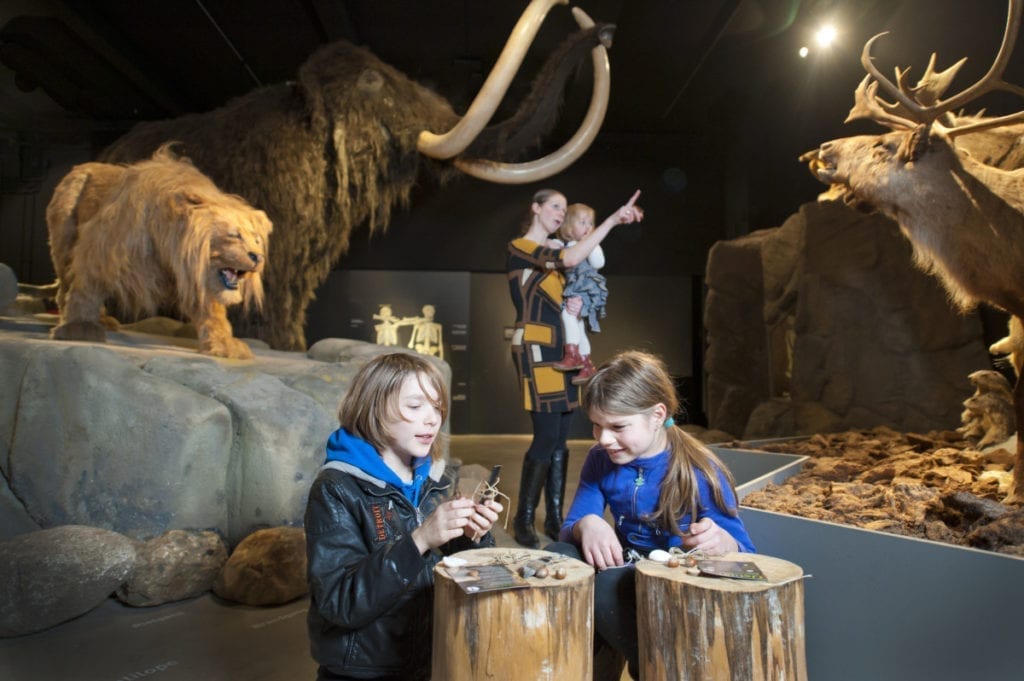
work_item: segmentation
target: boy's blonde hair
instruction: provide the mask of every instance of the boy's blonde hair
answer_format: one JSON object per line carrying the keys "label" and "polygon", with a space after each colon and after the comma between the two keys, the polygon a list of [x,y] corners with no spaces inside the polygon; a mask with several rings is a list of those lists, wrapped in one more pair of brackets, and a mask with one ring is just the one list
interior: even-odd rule
{"label": "boy's blonde hair", "polygon": [[593,224],[595,217],[595,210],[586,204],[576,203],[567,207],[565,218],[558,231],[558,236],[562,241],[567,243],[574,240],[572,233],[572,227],[575,223],[578,216],[582,214],[589,214]]}
{"label": "boy's blonde hair", "polygon": [[[425,394],[429,395],[431,387],[438,398],[431,402],[441,415],[442,424],[446,423],[448,412],[448,392],[444,376],[437,366],[419,355],[401,352],[376,357],[361,368],[354,378],[351,386],[341,401],[338,414],[339,423],[352,434],[366,441],[379,451],[389,446],[391,438],[387,425],[402,418],[398,399],[402,384],[408,375],[415,374]],[[445,434],[440,431],[431,448],[430,455],[433,460],[441,459],[444,450]]]}
{"label": "boy's blonde hair", "polygon": [[[649,413],[660,403],[665,405],[669,418],[680,410],[675,388],[664,362],[658,356],[638,351],[625,351],[604,362],[586,384],[580,397],[585,409],[596,409],[610,415],[626,416]],[[678,521],[689,511],[693,523],[697,521],[699,508],[699,492],[694,469],[699,469],[706,476],[717,505],[734,518],[738,513],[737,507],[726,504],[719,471],[737,499],[731,473],[711,450],[684,431],[672,421],[666,428],[671,459],[660,493],[658,506],[651,519],[677,536],[683,536]]]}

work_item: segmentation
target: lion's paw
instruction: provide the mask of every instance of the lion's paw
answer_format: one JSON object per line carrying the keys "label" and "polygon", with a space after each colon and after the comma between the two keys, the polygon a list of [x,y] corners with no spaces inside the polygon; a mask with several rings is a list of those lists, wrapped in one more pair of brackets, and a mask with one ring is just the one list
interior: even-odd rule
{"label": "lion's paw", "polygon": [[51,334],[51,338],[59,340],[85,341],[92,342],[106,342],[106,332],[103,326],[97,322],[85,321],[76,321],[59,325],[52,329]]}
{"label": "lion's paw", "polygon": [[199,349],[201,353],[221,357],[235,359],[253,359],[253,354],[251,349],[245,342],[233,337],[218,339],[202,345]]}

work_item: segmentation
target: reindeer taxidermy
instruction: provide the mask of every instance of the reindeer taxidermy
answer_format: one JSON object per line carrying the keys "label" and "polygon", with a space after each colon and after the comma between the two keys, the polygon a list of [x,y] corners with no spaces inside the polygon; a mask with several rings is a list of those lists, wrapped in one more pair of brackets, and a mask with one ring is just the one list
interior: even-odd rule
{"label": "reindeer taxidermy", "polygon": [[[891,129],[888,134],[856,136],[829,141],[801,157],[818,179],[832,187],[829,193],[857,204],[867,204],[896,221],[912,245],[915,265],[939,278],[956,306],[968,311],[980,303],[989,303],[1007,312],[1019,322],[1012,326],[1008,347],[1020,347],[1024,339],[1011,337],[1024,317],[1024,170],[1005,170],[982,162],[957,142],[961,137],[1004,128],[1024,120],[1024,112],[998,117],[958,117],[952,113],[990,91],[1003,90],[1024,96],[1024,89],[1002,80],[1021,22],[1022,0],[1010,0],[1003,40],[991,68],[978,82],[947,98],[942,98],[965,59],[942,71],[936,71],[934,54],[920,82],[912,88],[907,82],[908,69],[897,69],[895,84],[875,67],[870,51],[879,34],[866,42],[860,60],[868,74],[855,91],[855,104],[846,120],[869,119]],[[1009,501],[1024,502],[1024,439],[1019,437]],[[1018,374],[1014,392],[1014,409],[1018,433],[1024,422],[1024,382]],[[896,101],[887,102],[878,95],[880,89]]]}

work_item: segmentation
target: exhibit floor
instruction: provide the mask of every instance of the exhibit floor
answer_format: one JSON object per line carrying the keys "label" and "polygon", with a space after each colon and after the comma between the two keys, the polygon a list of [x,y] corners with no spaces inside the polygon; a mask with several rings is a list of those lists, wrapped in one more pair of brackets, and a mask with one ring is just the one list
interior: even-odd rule
{"label": "exhibit floor", "polygon": [[[36,634],[0,640],[0,678],[4,681],[140,681],[292,681],[315,678],[315,666],[309,656],[305,625],[306,599],[271,608],[231,605],[209,594],[196,599],[149,608],[128,608],[112,598],[98,608],[74,620]],[[529,442],[529,436],[452,436],[451,455],[466,464],[478,464],[488,468],[498,463],[503,466],[499,489],[514,500],[517,495],[522,456]],[[586,451],[592,443],[586,440],[572,441],[566,498],[571,500]],[[517,546],[503,527],[495,530],[499,546]],[[537,527],[544,521],[543,500],[538,510]]]}

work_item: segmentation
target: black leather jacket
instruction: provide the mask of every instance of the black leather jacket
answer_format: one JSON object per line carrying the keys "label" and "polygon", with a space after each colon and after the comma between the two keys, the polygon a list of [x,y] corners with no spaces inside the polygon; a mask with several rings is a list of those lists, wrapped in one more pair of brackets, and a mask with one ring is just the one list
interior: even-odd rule
{"label": "black leather jacket", "polygon": [[456,489],[457,477],[455,470],[436,461],[423,487],[418,508],[414,507],[397,488],[341,463],[322,468],[311,488],[305,518],[310,599],[308,626],[312,658],[333,674],[355,678],[400,677],[404,679],[429,679],[432,644],[433,568],[445,554],[495,544],[490,533],[478,545],[464,536],[422,556],[411,537],[411,531]]}

